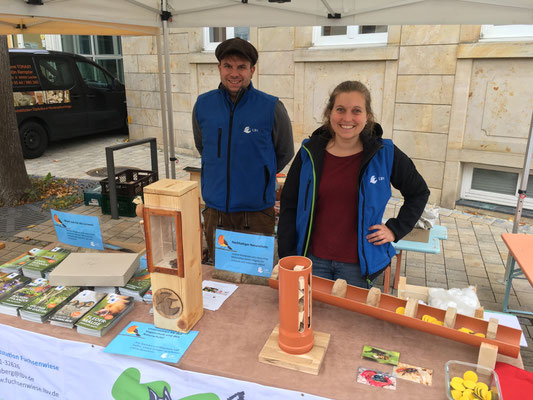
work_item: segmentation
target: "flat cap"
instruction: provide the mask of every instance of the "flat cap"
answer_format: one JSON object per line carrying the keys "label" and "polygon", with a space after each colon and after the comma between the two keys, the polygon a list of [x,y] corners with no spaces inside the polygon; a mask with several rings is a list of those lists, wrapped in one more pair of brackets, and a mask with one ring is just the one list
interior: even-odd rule
{"label": "flat cap", "polygon": [[250,60],[252,67],[256,64],[258,57],[258,53],[255,47],[247,41],[237,37],[237,38],[228,39],[220,43],[217,47],[215,51],[215,55],[219,62],[227,55],[242,55],[246,59]]}

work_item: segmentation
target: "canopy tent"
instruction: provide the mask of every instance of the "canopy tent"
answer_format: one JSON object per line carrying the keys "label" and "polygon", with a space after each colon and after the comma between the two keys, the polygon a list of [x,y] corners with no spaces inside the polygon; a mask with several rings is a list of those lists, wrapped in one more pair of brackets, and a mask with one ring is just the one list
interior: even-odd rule
{"label": "canopy tent", "polygon": [[160,13],[167,8],[172,15],[168,27],[231,26],[305,26],[360,25],[453,24],[533,24],[533,2],[529,0],[290,0],[286,2],[277,0],[112,0],[0,0],[0,34],[29,32],[50,33],[80,33],[79,28],[94,23],[94,32],[101,34],[103,29],[115,26],[118,34],[150,34],[161,27]]}
{"label": "canopy tent", "polygon": [[[162,32],[165,40],[164,53],[165,57],[166,87],[170,87],[170,61],[168,47],[168,28],[216,26],[317,26],[348,25],[478,24],[533,24],[533,0],[189,0],[0,0],[0,34],[40,33],[47,34],[156,35]],[[161,83],[162,113],[167,112],[167,119],[163,114],[163,135],[165,147],[165,161],[168,173],[167,140],[170,148],[170,160],[174,159],[173,135],[167,133],[166,123],[168,119],[168,132],[173,132],[172,100],[170,90],[166,94],[166,105],[163,99],[164,87]],[[521,183],[521,191],[525,189],[533,148],[532,142],[533,126],[532,122],[524,166],[525,181]],[[520,217],[523,196],[521,194],[517,207],[514,231],[518,225],[517,221]],[[160,56],[160,40],[156,40]],[[173,166],[171,176],[175,177]]]}

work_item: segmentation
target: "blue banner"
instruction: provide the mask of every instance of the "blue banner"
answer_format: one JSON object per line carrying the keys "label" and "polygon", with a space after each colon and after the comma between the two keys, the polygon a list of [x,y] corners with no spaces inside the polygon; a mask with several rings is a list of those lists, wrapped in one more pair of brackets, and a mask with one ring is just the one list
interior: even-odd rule
{"label": "blue banner", "polygon": [[215,233],[215,268],[252,275],[270,277],[272,271],[274,259],[274,236],[229,231],[225,230],[217,229]]}
{"label": "blue banner", "polygon": [[52,218],[56,232],[57,237],[60,242],[69,245],[100,250],[104,250],[103,242],[98,217],[62,212],[51,209]]}

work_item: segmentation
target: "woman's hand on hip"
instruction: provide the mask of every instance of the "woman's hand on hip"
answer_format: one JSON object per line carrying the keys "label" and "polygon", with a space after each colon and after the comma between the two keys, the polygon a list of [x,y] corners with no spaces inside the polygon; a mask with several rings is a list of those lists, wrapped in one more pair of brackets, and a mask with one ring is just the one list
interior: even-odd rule
{"label": "woman's hand on hip", "polygon": [[386,243],[394,241],[395,237],[394,233],[384,224],[374,225],[369,227],[369,231],[374,231],[365,237],[369,242],[375,245],[382,245]]}

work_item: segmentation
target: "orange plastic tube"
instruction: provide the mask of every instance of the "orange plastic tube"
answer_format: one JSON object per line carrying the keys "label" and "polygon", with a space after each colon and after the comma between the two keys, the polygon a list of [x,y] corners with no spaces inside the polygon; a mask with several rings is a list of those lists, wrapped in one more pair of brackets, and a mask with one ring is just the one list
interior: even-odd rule
{"label": "orange plastic tube", "polygon": [[[290,256],[281,259],[279,262],[279,312],[280,316],[279,335],[278,343],[280,348],[284,351],[291,354],[302,354],[311,350],[314,344],[314,337],[312,329],[311,316],[312,312],[311,308],[312,304],[311,294],[312,264],[311,260],[305,257],[297,256]],[[301,270],[293,270],[298,266],[303,266]]]}

